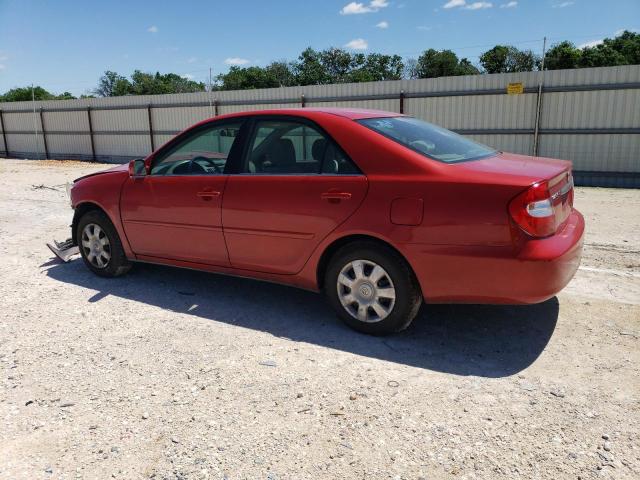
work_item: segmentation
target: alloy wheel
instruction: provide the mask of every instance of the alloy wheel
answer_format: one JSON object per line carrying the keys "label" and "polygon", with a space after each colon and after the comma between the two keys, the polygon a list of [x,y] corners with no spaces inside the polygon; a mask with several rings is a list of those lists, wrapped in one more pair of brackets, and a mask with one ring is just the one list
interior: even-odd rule
{"label": "alloy wheel", "polygon": [[396,293],[394,285],[389,275],[384,268],[372,261],[359,259],[351,261],[343,267],[338,276],[336,285],[340,302],[347,312],[354,318],[362,322],[371,323],[379,322],[388,316],[394,308]]}
{"label": "alloy wheel", "polygon": [[108,237],[102,228],[98,225],[94,223],[89,223],[84,228],[82,233],[81,244],[85,257],[94,267],[102,269],[107,267],[111,258],[111,245]]}

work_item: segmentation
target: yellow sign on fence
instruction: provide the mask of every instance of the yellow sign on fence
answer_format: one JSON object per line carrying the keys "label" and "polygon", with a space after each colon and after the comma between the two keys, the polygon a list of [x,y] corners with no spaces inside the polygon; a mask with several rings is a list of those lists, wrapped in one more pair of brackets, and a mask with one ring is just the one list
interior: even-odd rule
{"label": "yellow sign on fence", "polygon": [[521,81],[516,83],[509,83],[507,86],[507,94],[512,95],[523,94],[524,92],[524,85]]}

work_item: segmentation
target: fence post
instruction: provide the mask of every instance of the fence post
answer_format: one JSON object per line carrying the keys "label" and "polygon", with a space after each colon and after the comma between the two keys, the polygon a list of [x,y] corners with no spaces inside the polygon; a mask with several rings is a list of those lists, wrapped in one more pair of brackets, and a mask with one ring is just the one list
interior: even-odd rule
{"label": "fence post", "polygon": [[539,146],[539,128],[541,115],[542,101],[543,92],[542,81],[538,87],[537,97],[536,112],[534,129],[533,148],[533,156],[538,156]]}
{"label": "fence post", "polygon": [[538,156],[539,146],[539,128],[541,115],[543,88],[545,68],[546,46],[546,35],[543,41],[543,51],[542,56],[541,71],[539,75],[539,80],[537,97],[536,112],[534,129],[533,150],[533,156]]}
{"label": "fence post", "polygon": [[43,107],[40,107],[40,119],[42,131],[43,139],[44,151],[45,155],[45,159],[49,159],[49,152],[46,134],[46,130],[45,125],[43,113]]}
{"label": "fence post", "polygon": [[218,98],[214,99],[214,115],[216,118],[219,114],[218,103]]}
{"label": "fence post", "polygon": [[402,90],[400,91],[399,102],[399,112],[400,114],[404,114],[404,103],[405,95],[404,90]]}
{"label": "fence post", "polygon": [[91,111],[91,107],[87,105],[88,130],[89,128],[90,143],[91,147],[92,159],[93,162],[96,162],[96,156],[94,140],[94,135],[92,122]]}
{"label": "fence post", "polygon": [[306,99],[304,94],[301,94],[301,108],[305,108],[306,106]]}
{"label": "fence post", "polygon": [[150,137],[151,151],[153,152],[155,149],[153,126],[152,117],[151,106],[149,103],[147,107],[148,117],[149,137]]}
{"label": "fence post", "polygon": [[0,128],[2,129],[3,141],[5,154],[8,158],[10,156],[9,153],[9,148],[8,146],[6,133],[4,121],[3,112],[1,108],[0,110]]}

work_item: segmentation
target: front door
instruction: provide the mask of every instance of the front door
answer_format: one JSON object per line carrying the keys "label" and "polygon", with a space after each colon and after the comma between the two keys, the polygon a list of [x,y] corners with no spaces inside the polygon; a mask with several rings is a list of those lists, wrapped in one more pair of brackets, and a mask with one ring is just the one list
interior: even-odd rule
{"label": "front door", "polygon": [[288,117],[257,118],[253,122],[241,173],[232,175],[228,178],[223,201],[223,217],[224,231],[231,265],[236,268],[276,273],[291,274],[300,271],[319,243],[358,208],[366,193],[367,180],[341,150],[334,141],[314,125],[304,120]]}
{"label": "front door", "polygon": [[206,124],[182,135],[154,155],[149,175],[129,178],[123,187],[121,201],[121,212],[125,233],[135,255],[224,266],[230,265],[222,230],[221,207],[228,178],[225,169],[227,162],[234,154],[242,122],[236,120],[231,122]]}

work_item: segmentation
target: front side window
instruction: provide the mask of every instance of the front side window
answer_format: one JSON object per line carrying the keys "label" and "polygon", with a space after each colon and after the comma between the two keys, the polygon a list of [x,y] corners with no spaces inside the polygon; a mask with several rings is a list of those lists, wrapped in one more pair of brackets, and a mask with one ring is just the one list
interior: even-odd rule
{"label": "front side window", "polygon": [[255,125],[254,132],[249,145],[247,163],[244,173],[269,174],[358,174],[358,170],[337,145],[334,141],[317,129],[305,123],[289,120],[258,120]]}
{"label": "front side window", "polygon": [[182,141],[171,147],[165,152],[161,152],[154,160],[151,171],[151,175],[197,175],[220,174],[224,172],[227,159],[239,134],[241,122],[214,126],[198,131]]}
{"label": "front side window", "polygon": [[497,154],[496,150],[468,139],[451,131],[411,117],[384,117],[358,120],[359,123],[413,150],[433,159],[448,163],[452,163],[483,158]]}

